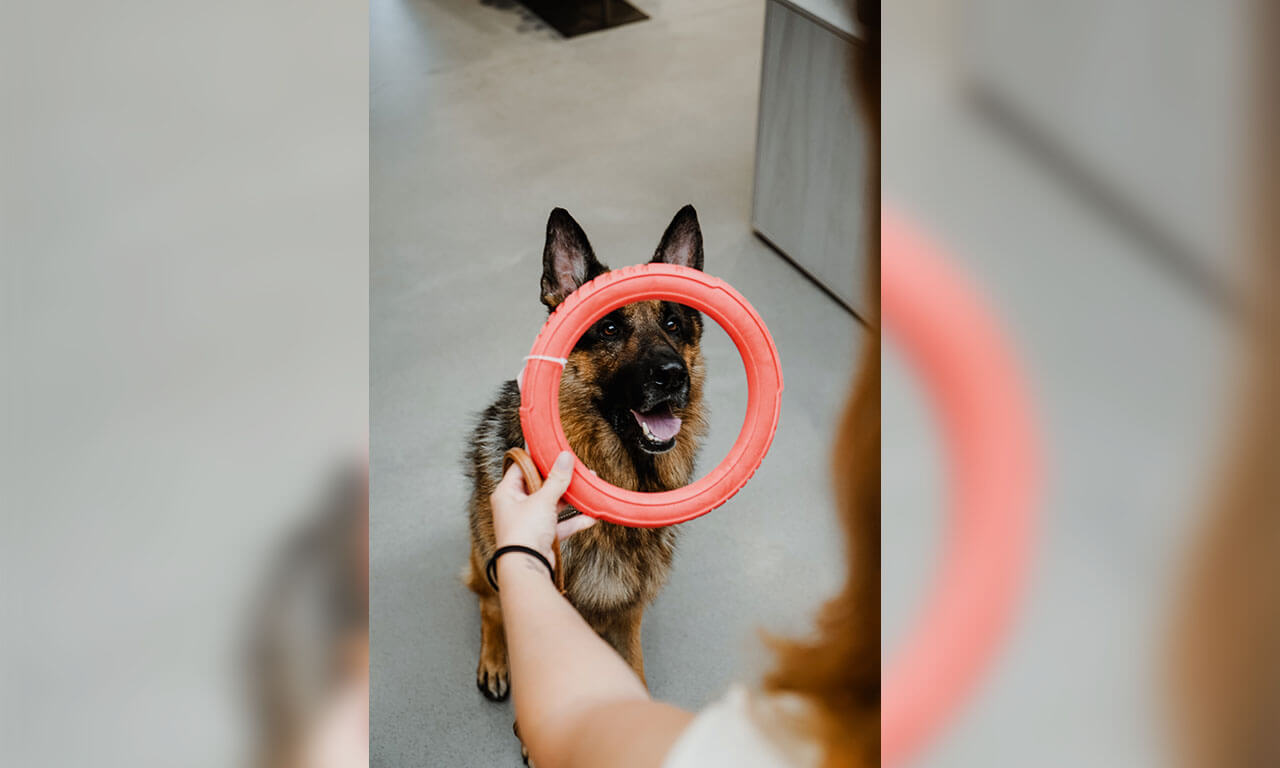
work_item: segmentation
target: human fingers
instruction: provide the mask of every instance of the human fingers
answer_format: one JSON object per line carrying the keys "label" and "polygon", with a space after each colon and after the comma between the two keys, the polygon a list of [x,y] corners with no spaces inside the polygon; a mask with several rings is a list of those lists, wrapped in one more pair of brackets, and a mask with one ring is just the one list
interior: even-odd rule
{"label": "human fingers", "polygon": [[534,495],[546,498],[554,502],[559,500],[567,489],[572,479],[572,471],[575,459],[571,451],[563,451],[558,456],[540,490]]}
{"label": "human fingers", "polygon": [[521,498],[527,495],[522,472],[517,464],[513,463],[507,469],[498,485],[495,489],[494,494],[503,493],[508,493],[518,498]]}
{"label": "human fingers", "polygon": [[596,519],[583,514],[578,515],[557,523],[556,530],[556,537],[563,540],[576,533],[586,529],[596,524]]}

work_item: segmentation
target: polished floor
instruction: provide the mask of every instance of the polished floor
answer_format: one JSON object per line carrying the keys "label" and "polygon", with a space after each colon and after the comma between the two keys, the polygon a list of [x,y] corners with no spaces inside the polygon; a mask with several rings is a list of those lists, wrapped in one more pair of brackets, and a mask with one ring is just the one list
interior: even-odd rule
{"label": "polished floor", "polygon": [[[511,2],[470,0],[374,0],[371,5],[371,409],[372,763],[376,766],[519,766],[510,705],[486,702],[473,684],[480,624],[474,598],[457,579],[468,552],[463,455],[474,415],[518,368],[545,314],[537,298],[543,230],[551,207],[564,206],[582,223],[599,256],[613,267],[646,261],[670,217],[686,202],[697,206],[706,243],[706,270],[733,283],[759,309],[777,341],[786,379],[781,421],[771,453],[748,487],[717,512],[686,525],[670,582],[645,617],[644,642],[648,680],[656,697],[695,708],[721,694],[732,680],[755,681],[767,663],[757,630],[803,633],[815,607],[837,584],[840,559],[830,513],[826,455],[863,331],[853,318],[753,236],[749,221],[763,7],[757,0],[663,0],[638,3],[652,19],[565,42]],[[706,337],[712,429],[699,469],[704,472],[724,455],[740,427],[746,391],[740,362],[728,338],[716,328]]]}

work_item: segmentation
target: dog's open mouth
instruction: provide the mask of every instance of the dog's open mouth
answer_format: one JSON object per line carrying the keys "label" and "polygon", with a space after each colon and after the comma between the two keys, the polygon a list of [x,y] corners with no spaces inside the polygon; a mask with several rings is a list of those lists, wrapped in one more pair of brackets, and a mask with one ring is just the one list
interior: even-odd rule
{"label": "dog's open mouth", "polygon": [[662,404],[650,411],[643,413],[631,410],[641,430],[641,448],[650,453],[664,453],[674,447],[676,437],[680,431],[682,420],[672,412],[669,404]]}

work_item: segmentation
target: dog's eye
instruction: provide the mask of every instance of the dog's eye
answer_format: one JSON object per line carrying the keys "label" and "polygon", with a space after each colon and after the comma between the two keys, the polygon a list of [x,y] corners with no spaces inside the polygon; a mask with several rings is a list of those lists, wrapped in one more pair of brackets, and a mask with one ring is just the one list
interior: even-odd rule
{"label": "dog's eye", "polygon": [[606,320],[600,324],[599,329],[602,335],[609,337],[615,337],[619,332],[619,327],[614,321]]}
{"label": "dog's eye", "polygon": [[667,317],[663,323],[663,327],[667,332],[674,333],[679,331],[680,327],[676,319],[672,317]]}

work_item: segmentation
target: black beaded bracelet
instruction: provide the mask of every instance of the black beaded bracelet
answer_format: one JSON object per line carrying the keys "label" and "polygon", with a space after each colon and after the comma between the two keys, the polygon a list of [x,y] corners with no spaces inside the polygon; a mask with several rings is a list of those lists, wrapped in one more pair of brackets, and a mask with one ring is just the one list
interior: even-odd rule
{"label": "black beaded bracelet", "polygon": [[495,592],[499,591],[496,579],[496,567],[498,558],[502,555],[511,552],[521,552],[534,556],[546,567],[554,583],[554,571],[551,564],[543,554],[532,548],[521,545],[507,545],[497,549],[488,561],[486,568],[486,575]]}

